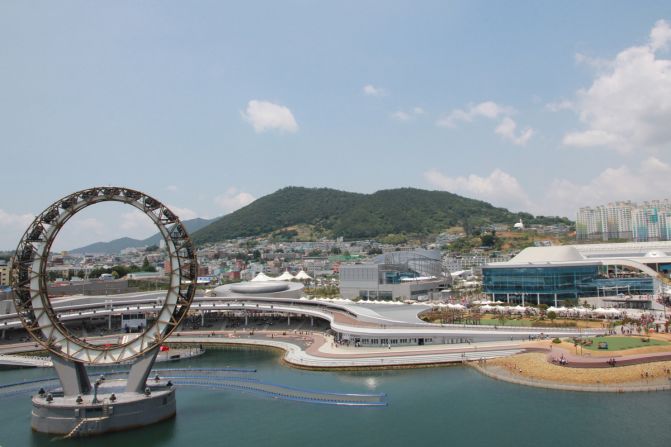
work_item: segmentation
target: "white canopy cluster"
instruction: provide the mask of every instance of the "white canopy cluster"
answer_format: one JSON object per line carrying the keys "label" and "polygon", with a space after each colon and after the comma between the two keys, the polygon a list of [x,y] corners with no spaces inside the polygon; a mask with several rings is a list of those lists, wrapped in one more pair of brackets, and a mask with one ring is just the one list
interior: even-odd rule
{"label": "white canopy cluster", "polygon": [[256,275],[251,281],[256,282],[282,281],[301,280],[313,280],[303,269],[294,276],[290,272],[286,271],[277,277],[271,277],[262,272]]}
{"label": "white canopy cluster", "polygon": [[480,310],[487,312],[502,313],[511,313],[518,314],[533,313],[537,313],[538,311],[536,308],[528,306],[523,306],[519,305],[515,306],[502,306],[498,305],[494,306],[487,304],[479,306]]}

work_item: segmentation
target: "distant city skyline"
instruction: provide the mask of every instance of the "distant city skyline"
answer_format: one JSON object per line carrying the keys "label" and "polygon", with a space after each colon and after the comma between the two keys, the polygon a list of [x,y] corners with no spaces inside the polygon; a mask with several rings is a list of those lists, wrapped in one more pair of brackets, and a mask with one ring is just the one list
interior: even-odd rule
{"label": "distant city skyline", "polygon": [[671,201],[667,199],[657,199],[642,202],[622,201],[613,202],[580,208],[577,213],[576,224],[577,240],[601,240],[605,241],[615,239],[641,242],[654,241],[666,241],[671,240]]}
{"label": "distant city skyline", "polygon": [[[655,199],[671,188],[671,5],[667,2],[452,2],[368,1],[333,4],[251,2],[242,4],[161,2],[157,3],[113,2],[104,4],[7,1],[0,3],[0,137],[3,178],[0,205],[0,249],[13,249],[32,217],[61,196],[89,186],[115,184],[140,189],[170,205],[184,219],[224,215],[284,186],[327,187],[362,193],[407,186],[448,191],[511,209],[574,218],[579,207],[624,200],[641,201]],[[84,213],[65,228],[56,248],[68,248],[124,236],[143,238],[155,232],[147,219],[127,209],[111,208]]]}

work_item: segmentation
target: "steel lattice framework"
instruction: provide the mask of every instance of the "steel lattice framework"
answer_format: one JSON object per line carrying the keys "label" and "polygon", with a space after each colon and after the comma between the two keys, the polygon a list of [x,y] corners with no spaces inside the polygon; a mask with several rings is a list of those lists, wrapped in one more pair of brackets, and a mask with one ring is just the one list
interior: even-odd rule
{"label": "steel lattice framework", "polygon": [[[186,314],[194,298],[197,276],[197,261],[192,242],[184,226],[176,215],[157,200],[139,191],[121,187],[96,187],[75,192],[57,201],[36,217],[22,237],[12,261],[10,280],[14,291],[14,299],[17,312],[25,328],[32,337],[53,353],[67,359],[92,364],[102,364],[122,362],[139,356],[164,342]],[[171,268],[168,291],[154,323],[136,338],[122,344],[106,345],[96,345],[79,338],[70,333],[60,321],[49,300],[47,290],[47,262],[51,247],[57,235],[66,222],[79,211],[97,203],[111,201],[131,205],[144,213],[154,222],[165,240]]]}

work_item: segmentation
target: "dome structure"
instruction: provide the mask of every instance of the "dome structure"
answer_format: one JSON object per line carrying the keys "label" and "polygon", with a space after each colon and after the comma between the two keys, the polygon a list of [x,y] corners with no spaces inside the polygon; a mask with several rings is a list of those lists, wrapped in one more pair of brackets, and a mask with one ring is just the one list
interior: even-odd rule
{"label": "dome structure", "polygon": [[523,250],[509,262],[514,264],[533,263],[575,262],[586,260],[573,246],[551,246],[549,247],[528,247]]}

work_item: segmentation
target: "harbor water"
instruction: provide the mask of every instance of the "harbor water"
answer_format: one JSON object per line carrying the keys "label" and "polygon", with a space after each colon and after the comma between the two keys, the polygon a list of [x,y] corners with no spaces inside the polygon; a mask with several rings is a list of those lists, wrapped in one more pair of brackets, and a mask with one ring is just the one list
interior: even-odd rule
{"label": "harbor water", "polygon": [[[209,351],[200,357],[175,363],[169,367],[189,368],[231,367],[258,369],[254,377],[266,381],[304,389],[350,393],[386,393],[388,405],[383,407],[349,407],[290,401],[242,391],[182,387],[177,390],[177,418],[141,429],[95,438],[95,446],[206,446],[215,445],[240,447],[251,446],[387,446],[568,446],[627,445],[666,446],[671,442],[671,392],[618,394],[567,392],[526,387],[492,380],[464,366],[361,372],[316,372],[294,369],[281,364],[279,353],[263,350],[232,348]],[[0,401],[0,447],[25,446],[82,445],[93,440],[63,439],[32,432],[30,428],[31,398],[24,396],[3,397]],[[54,375],[51,369],[0,370],[0,383],[4,384]]]}

